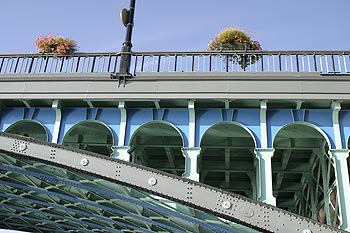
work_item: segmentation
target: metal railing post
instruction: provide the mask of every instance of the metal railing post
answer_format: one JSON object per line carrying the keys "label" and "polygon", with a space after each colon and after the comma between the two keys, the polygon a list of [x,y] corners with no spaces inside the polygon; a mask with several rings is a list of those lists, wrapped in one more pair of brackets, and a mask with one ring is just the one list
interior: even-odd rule
{"label": "metal railing post", "polygon": [[122,19],[124,24],[126,28],[126,34],[121,53],[121,58],[120,62],[119,73],[115,74],[111,74],[111,78],[115,79],[117,77],[119,84],[121,79],[123,79],[124,80],[124,84],[125,86],[125,79],[128,77],[132,77],[132,74],[130,73],[131,57],[131,52],[132,45],[131,41],[132,37],[132,32],[134,20],[134,16],[135,4],[136,0],[130,0],[130,5],[129,10],[123,9],[121,13]]}

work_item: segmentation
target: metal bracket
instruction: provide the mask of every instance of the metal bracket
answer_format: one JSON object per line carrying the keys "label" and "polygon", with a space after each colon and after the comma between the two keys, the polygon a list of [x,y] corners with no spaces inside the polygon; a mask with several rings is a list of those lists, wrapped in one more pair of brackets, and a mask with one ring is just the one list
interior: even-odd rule
{"label": "metal bracket", "polygon": [[111,79],[117,79],[118,81],[118,87],[120,87],[122,85],[124,88],[126,84],[126,80],[132,78],[133,76],[133,75],[129,73],[125,74],[117,73],[111,73]]}

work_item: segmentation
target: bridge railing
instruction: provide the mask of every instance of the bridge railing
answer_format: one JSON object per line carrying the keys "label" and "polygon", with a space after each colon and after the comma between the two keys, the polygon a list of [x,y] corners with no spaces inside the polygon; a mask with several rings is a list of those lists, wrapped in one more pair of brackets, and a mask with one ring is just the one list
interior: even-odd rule
{"label": "bridge railing", "polygon": [[117,65],[120,55],[116,53],[77,53],[75,54],[65,56],[49,54],[22,54],[0,55],[0,74],[11,74],[46,73],[87,73],[110,72],[117,72]]}
{"label": "bridge railing", "polygon": [[[245,51],[232,51],[212,52],[204,51],[202,52],[138,52],[132,53],[131,69],[131,73],[144,72],[317,72],[323,74],[350,74],[350,51]],[[89,73],[108,72],[113,73],[118,72],[121,53],[77,53],[65,56],[46,54],[20,54],[0,55],[0,74],[17,74],[40,73]]]}

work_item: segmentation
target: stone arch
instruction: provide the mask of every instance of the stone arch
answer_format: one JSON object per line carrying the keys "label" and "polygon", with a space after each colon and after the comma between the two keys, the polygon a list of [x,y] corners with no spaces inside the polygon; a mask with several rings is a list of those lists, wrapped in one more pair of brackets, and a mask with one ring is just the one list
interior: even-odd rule
{"label": "stone arch", "polygon": [[201,146],[201,154],[199,158],[199,166],[200,181],[207,184],[229,191],[237,193],[252,198],[256,199],[256,180],[255,157],[254,150],[256,147],[256,141],[254,136],[246,126],[236,122],[220,122],[209,127],[203,135],[201,139],[200,148]]}
{"label": "stone arch", "polygon": [[109,156],[113,150],[111,148],[114,144],[114,139],[113,134],[110,128],[104,123],[100,121],[96,120],[87,120],[78,123],[71,127],[65,135],[62,141],[62,144],[68,146],[93,152],[100,154]]}
{"label": "stone arch", "polygon": [[329,156],[328,152],[331,146],[329,138],[318,126],[305,122],[295,122],[283,126],[277,133],[273,141],[273,146],[275,150],[274,155],[272,158],[273,188],[277,207],[311,218],[320,222],[335,226],[339,224],[336,193],[335,178],[335,173],[332,161]]}
{"label": "stone arch", "polygon": [[184,145],[183,136],[176,126],[168,122],[160,120],[155,120],[144,124],[137,128],[131,137],[129,144],[131,157],[132,162],[150,167],[180,176],[184,173],[185,167],[185,159],[182,153],[181,149]]}
{"label": "stone arch", "polygon": [[29,119],[25,119],[16,122],[9,126],[4,132],[20,135],[37,139],[45,141],[48,141],[48,133],[44,125],[43,125],[39,122],[35,120]]}

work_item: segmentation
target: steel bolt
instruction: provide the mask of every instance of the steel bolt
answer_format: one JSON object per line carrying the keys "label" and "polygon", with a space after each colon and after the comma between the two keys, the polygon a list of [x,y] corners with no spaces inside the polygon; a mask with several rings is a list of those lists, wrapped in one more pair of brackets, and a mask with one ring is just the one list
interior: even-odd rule
{"label": "steel bolt", "polygon": [[80,164],[83,166],[87,166],[89,162],[89,160],[85,158],[83,158],[82,160],[81,158]]}
{"label": "steel bolt", "polygon": [[225,201],[222,203],[222,207],[225,209],[230,209],[232,205],[229,201]]}
{"label": "steel bolt", "polygon": [[21,143],[18,147],[19,151],[23,151],[22,152],[27,149],[27,145],[23,143]]}
{"label": "steel bolt", "polygon": [[152,186],[156,185],[157,183],[157,179],[153,177],[152,177],[148,180],[148,184]]}

